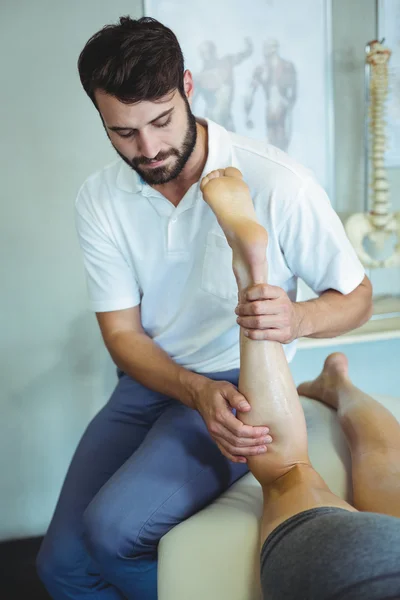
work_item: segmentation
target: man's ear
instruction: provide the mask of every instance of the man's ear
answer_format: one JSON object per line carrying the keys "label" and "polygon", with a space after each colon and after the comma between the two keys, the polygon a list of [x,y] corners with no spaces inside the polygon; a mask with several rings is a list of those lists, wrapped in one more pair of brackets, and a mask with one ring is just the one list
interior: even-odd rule
{"label": "man's ear", "polygon": [[193,77],[191,71],[187,69],[184,73],[184,91],[187,98],[190,104],[193,98],[194,90],[194,86]]}

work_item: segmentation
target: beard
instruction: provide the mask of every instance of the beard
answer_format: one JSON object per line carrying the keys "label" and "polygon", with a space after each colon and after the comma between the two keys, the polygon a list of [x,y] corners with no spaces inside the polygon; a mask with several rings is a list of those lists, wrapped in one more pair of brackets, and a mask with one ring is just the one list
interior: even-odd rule
{"label": "beard", "polygon": [[[166,152],[160,152],[157,156],[152,159],[142,157],[130,159],[121,153],[114,147],[120,158],[132,168],[148,185],[159,185],[168,183],[178,177],[184,168],[190,157],[195,147],[197,139],[197,129],[195,117],[191,111],[190,106],[185,96],[184,99],[186,107],[187,121],[187,126],[185,136],[182,144],[180,148],[172,148]],[[149,169],[142,169],[141,165],[149,164],[154,161],[158,161],[166,159],[171,156],[177,157],[172,166],[162,166]]]}

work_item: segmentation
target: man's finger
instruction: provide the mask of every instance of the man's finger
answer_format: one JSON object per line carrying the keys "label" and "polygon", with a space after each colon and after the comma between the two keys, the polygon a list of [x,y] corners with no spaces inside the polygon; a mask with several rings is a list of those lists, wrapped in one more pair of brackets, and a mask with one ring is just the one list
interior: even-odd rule
{"label": "man's finger", "polygon": [[231,461],[235,463],[246,463],[247,459],[243,456],[235,456],[228,452],[221,444],[217,442],[217,445],[222,454]]}
{"label": "man's finger", "polygon": [[219,440],[221,445],[230,455],[235,456],[245,456],[243,457],[255,456],[267,453],[267,445],[255,446],[251,446],[240,448],[235,447],[224,440]]}
{"label": "man's finger", "polygon": [[243,317],[256,315],[279,314],[279,307],[277,302],[271,301],[260,300],[260,301],[249,302],[243,303],[244,304],[239,303],[235,310],[236,314]]}
{"label": "man's finger", "polygon": [[230,414],[229,410],[224,419],[223,425],[232,433],[238,438],[257,438],[262,436],[266,436],[269,432],[268,426],[254,427],[249,425],[245,425],[231,413]]}
{"label": "man's finger", "polygon": [[255,438],[239,438],[230,433],[228,429],[224,428],[224,432],[220,431],[219,437],[227,443],[234,447],[241,452],[241,449],[250,448],[248,447],[264,446],[272,443],[272,438],[270,434],[263,436]]}
{"label": "man's finger", "polygon": [[237,322],[240,326],[244,328],[257,329],[281,329],[283,326],[283,318],[278,315],[263,315],[261,316],[256,316],[238,317]]}
{"label": "man's finger", "polygon": [[231,407],[241,412],[247,412],[251,410],[251,406],[243,395],[233,387],[225,390],[224,396],[227,401]]}
{"label": "man's finger", "polygon": [[245,329],[243,333],[247,338],[255,340],[261,340],[276,341],[284,344],[288,342],[288,339],[285,334],[283,330],[277,329],[266,329],[262,330],[254,329]]}
{"label": "man's finger", "polygon": [[283,290],[277,286],[273,286],[266,284],[260,284],[253,286],[245,292],[245,299],[248,301],[275,299],[282,295]]}

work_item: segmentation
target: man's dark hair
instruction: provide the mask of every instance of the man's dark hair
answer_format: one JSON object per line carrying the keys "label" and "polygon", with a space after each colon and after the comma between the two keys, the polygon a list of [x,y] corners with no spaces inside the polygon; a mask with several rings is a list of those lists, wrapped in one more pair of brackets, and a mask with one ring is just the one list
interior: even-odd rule
{"label": "man's dark hair", "polygon": [[106,26],[90,38],[79,56],[78,65],[81,82],[87,94],[96,106],[94,94],[95,90],[101,90],[126,103],[133,103],[145,100],[153,101],[176,89],[184,96],[184,61],[182,51],[174,33],[155,19],[147,17],[134,20],[128,16],[120,17],[119,23]]}

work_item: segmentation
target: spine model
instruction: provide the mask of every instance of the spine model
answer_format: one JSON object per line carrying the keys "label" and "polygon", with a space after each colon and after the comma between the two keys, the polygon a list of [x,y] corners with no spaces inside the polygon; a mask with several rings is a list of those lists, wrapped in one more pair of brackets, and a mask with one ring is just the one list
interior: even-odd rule
{"label": "spine model", "polygon": [[[371,268],[392,267],[400,265],[400,213],[391,213],[389,186],[384,162],[386,145],[385,125],[385,108],[388,92],[388,63],[392,52],[376,40],[369,43],[366,59],[370,74],[369,81],[369,109],[370,145],[372,151],[369,154],[371,168],[370,185],[372,192],[372,206],[369,213],[359,213],[351,215],[345,225],[347,234],[364,266]],[[394,233],[396,237],[396,243],[389,256],[379,257],[383,250],[387,241],[392,237]]]}

